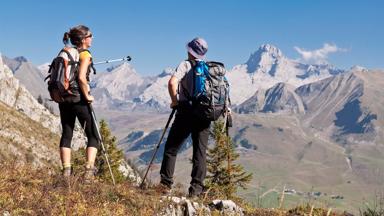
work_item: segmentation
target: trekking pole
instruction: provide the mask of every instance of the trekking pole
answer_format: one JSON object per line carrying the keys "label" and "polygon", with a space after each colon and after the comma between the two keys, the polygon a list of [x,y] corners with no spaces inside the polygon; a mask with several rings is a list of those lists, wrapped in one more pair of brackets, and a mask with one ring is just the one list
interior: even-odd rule
{"label": "trekking pole", "polygon": [[102,138],[100,133],[99,128],[94,111],[91,104],[89,104],[89,106],[92,116],[92,120],[93,120],[96,127],[96,129],[99,141],[100,141],[102,149],[102,151],[107,162],[108,167],[112,178],[113,184],[114,186],[115,184],[115,179],[110,165],[107,153],[103,143]]}
{"label": "trekking pole", "polygon": [[105,60],[103,61],[93,63],[94,65],[103,64],[115,62],[122,61],[131,61],[132,58],[129,56],[126,57],[118,59]]}
{"label": "trekking pole", "polygon": [[140,183],[140,188],[144,188],[145,179],[146,179],[148,172],[152,164],[157,152],[159,148],[166,131],[169,125],[170,121],[171,121],[176,110],[176,108],[173,108],[171,113],[169,117],[167,122],[160,139],[153,154],[147,169],[144,176],[141,185]]}
{"label": "trekking pole", "polygon": [[228,132],[227,122],[228,114],[227,110],[225,110],[224,119],[223,128],[222,129],[222,133],[226,132],[223,130],[227,130]]}

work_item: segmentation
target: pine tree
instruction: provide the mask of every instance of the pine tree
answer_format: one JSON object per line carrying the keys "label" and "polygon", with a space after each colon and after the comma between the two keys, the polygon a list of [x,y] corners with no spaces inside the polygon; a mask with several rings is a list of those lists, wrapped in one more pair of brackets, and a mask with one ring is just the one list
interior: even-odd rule
{"label": "pine tree", "polygon": [[235,152],[235,148],[232,141],[230,136],[223,132],[223,127],[224,123],[222,121],[218,121],[214,123],[212,134],[213,138],[215,141],[215,146],[208,150],[207,161],[207,167],[208,173],[206,181],[206,186],[208,187],[209,195],[215,197],[230,199],[237,198],[236,193],[239,187],[246,189],[246,183],[250,182],[252,178],[252,174],[244,171],[242,166],[234,163],[239,156],[240,155]]}
{"label": "pine tree", "polygon": [[[122,151],[118,149],[116,144],[117,138],[111,134],[111,132],[107,124],[104,120],[100,120],[100,131],[105,149],[106,150],[111,167],[116,183],[119,183],[127,178],[118,170],[119,166],[124,162],[124,156]],[[101,146],[98,150],[97,157],[96,156],[95,166],[98,170],[97,177],[106,180],[110,182],[112,181],[109,169],[106,160],[102,151]],[[87,151],[83,148],[81,148],[73,153],[73,164],[74,170],[81,170],[85,167],[86,159],[85,152]]]}
{"label": "pine tree", "polygon": [[[111,134],[111,132],[105,120],[100,120],[100,131],[102,138],[103,143],[108,156],[109,162],[115,179],[116,183],[123,181],[125,178],[123,174],[118,169],[124,160],[124,155],[122,151],[117,148],[117,138]],[[97,158],[95,164],[98,170],[98,175],[103,179],[112,181],[108,166],[104,154],[100,148],[98,152]]]}

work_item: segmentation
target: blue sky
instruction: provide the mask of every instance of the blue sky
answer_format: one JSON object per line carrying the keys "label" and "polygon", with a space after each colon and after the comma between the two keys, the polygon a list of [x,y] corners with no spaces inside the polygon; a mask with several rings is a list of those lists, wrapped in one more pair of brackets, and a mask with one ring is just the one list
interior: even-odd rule
{"label": "blue sky", "polygon": [[[371,68],[384,68],[384,12],[384,1],[376,0],[355,1],[351,0],[283,0],[279,1],[243,0],[202,1],[168,0],[157,1],[153,0],[127,1],[119,0],[95,1],[44,1],[20,0],[2,2],[0,17],[0,52],[9,57],[24,56],[37,65],[51,61],[63,45],[61,40],[64,32],[74,25],[84,24],[90,27],[94,35],[92,50],[95,61],[111,58],[119,58],[129,54],[133,57],[132,64],[141,75],[154,75],[160,73],[164,68],[177,66],[180,61],[186,58],[185,44],[197,35],[205,38],[209,44],[208,59],[222,61],[230,68],[238,64],[246,62],[252,52],[256,51],[261,44],[268,43],[275,45],[289,58],[307,61],[316,61],[319,53],[321,59],[341,68],[348,68],[354,65],[359,65]],[[307,60],[297,50],[308,51],[309,55]],[[334,51],[326,51],[325,43],[332,47]]]}

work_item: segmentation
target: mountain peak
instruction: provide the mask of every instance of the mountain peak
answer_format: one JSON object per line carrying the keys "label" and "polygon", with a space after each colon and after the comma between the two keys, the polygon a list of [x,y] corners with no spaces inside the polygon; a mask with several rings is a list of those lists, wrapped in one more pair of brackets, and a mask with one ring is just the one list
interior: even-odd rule
{"label": "mountain peak", "polygon": [[165,68],[162,73],[157,76],[160,78],[170,75],[172,75],[173,74],[175,70],[173,68],[167,67],[169,68]]}
{"label": "mountain peak", "polygon": [[123,62],[116,67],[118,68],[130,68],[131,67],[129,63],[125,62]]}
{"label": "mountain peak", "polygon": [[15,57],[14,60],[18,62],[26,62],[29,61],[25,58],[27,57],[21,56],[17,56],[19,57]]}
{"label": "mountain peak", "polygon": [[261,45],[256,53],[267,53],[272,56],[276,58],[278,58],[283,56],[282,51],[275,46],[270,44],[264,44],[262,45]]}
{"label": "mountain peak", "polygon": [[126,69],[131,67],[129,63],[125,62],[124,62],[117,64],[113,64],[107,68],[106,69],[107,72],[111,72],[118,68],[122,68]]}
{"label": "mountain peak", "polygon": [[351,67],[350,70],[351,71],[367,71],[367,68],[364,67],[359,65],[355,65]]}
{"label": "mountain peak", "polygon": [[135,69],[129,63],[125,62],[124,62],[120,64],[115,66],[108,69],[106,70],[110,73],[119,74],[125,74],[125,76],[133,75],[137,75],[137,73]]}
{"label": "mountain peak", "polygon": [[248,73],[252,73],[256,72],[259,68],[268,67],[268,68],[272,65],[276,64],[279,60],[280,59],[284,57],[282,51],[276,47],[272,45],[268,44],[262,44],[256,52],[252,53],[246,64],[248,68]]}

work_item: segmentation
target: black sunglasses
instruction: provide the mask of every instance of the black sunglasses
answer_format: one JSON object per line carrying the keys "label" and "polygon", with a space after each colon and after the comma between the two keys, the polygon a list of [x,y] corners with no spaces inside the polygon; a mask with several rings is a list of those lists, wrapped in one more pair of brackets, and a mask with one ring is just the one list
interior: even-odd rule
{"label": "black sunglasses", "polygon": [[93,37],[92,33],[86,36],[84,37],[86,38]]}

